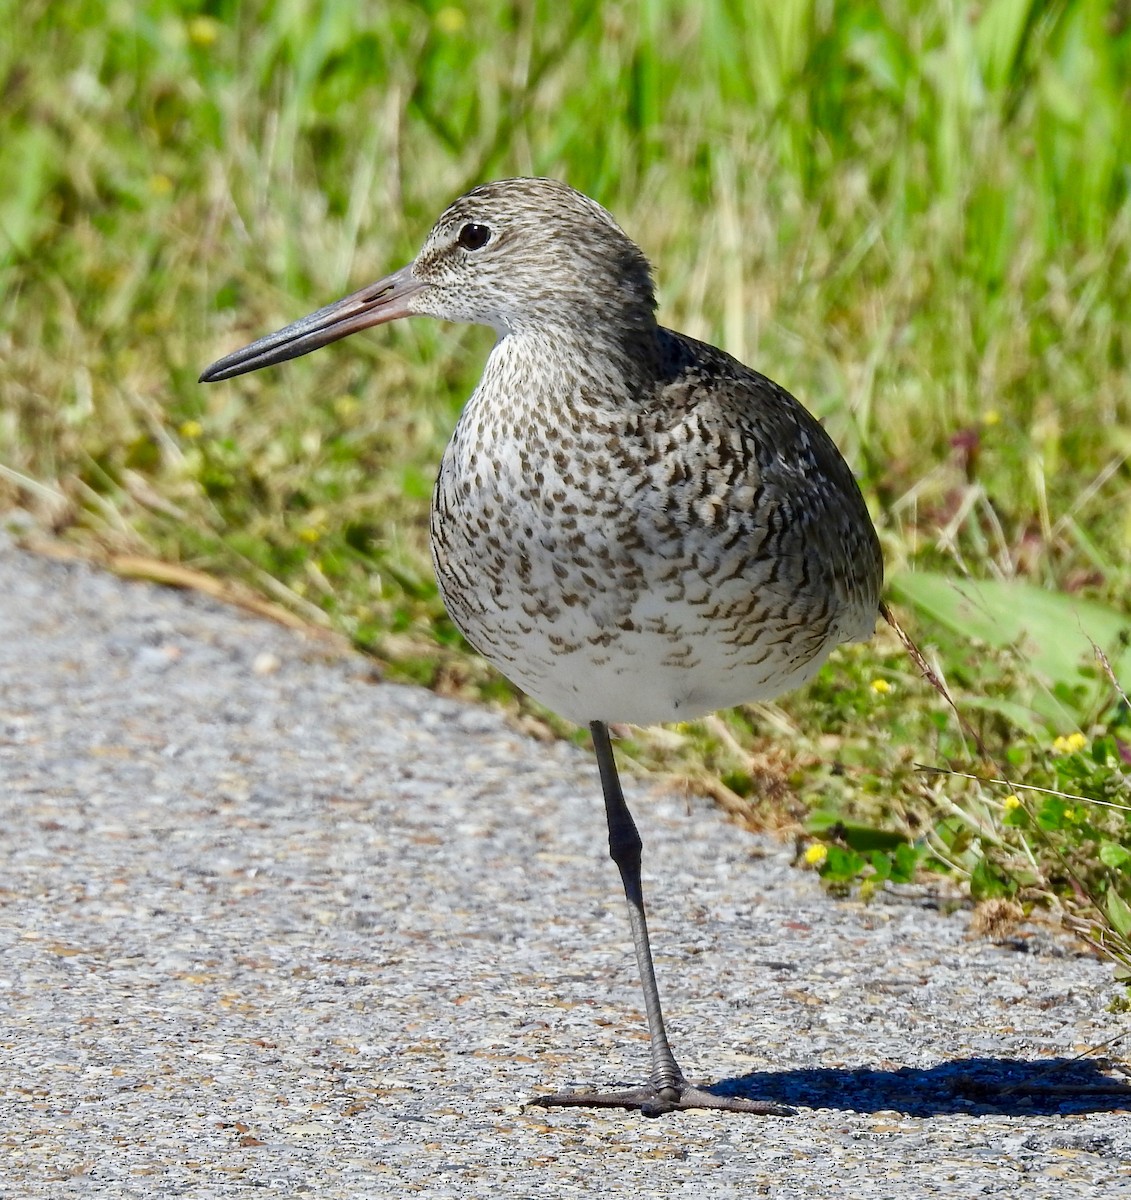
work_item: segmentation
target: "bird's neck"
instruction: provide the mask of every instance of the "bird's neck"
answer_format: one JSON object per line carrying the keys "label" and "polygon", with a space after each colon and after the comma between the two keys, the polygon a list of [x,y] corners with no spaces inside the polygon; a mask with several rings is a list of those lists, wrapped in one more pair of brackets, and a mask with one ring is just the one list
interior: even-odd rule
{"label": "bird's neck", "polygon": [[583,390],[606,399],[610,405],[620,406],[651,395],[661,371],[662,353],[659,327],[652,321],[594,328],[578,324],[544,325],[516,330],[502,337],[493,350],[484,378],[506,376],[528,389],[541,384],[565,394]]}

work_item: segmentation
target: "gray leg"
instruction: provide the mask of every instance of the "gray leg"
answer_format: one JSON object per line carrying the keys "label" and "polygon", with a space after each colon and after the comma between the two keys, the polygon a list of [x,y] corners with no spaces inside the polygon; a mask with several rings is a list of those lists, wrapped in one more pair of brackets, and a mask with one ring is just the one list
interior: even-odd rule
{"label": "gray leg", "polygon": [[629,918],[643,991],[651,1042],[652,1072],[648,1085],[613,1093],[564,1093],[535,1098],[532,1103],[547,1106],[586,1106],[636,1108],[645,1116],[658,1116],[677,1109],[708,1108],[772,1115],[794,1115],[791,1108],[776,1103],[720,1096],[690,1085],[676,1062],[666,1035],[648,934],[641,883],[641,839],[623,795],[606,724],[594,721],[590,726],[603,788],[609,833],[610,854],[619,869],[629,909]]}

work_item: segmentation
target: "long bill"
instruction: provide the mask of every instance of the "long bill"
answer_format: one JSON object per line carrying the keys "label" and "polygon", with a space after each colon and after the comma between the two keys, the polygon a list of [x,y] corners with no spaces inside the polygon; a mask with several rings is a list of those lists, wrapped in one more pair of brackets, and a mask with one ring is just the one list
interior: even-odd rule
{"label": "long bill", "polygon": [[411,315],[415,310],[410,302],[428,286],[415,276],[411,264],[396,272],[283,328],[223,357],[206,368],[200,377],[200,383],[216,382],[296,358],[360,330]]}

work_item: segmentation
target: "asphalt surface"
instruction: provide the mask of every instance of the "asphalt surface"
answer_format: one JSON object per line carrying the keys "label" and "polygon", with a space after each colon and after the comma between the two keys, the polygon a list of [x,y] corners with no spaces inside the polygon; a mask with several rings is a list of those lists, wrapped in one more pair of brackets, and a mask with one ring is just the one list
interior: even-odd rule
{"label": "asphalt surface", "polygon": [[647,1046],[619,881],[606,853],[597,772],[584,751],[526,740],[497,715],[377,680],[365,662],[206,599],[28,555],[0,543],[0,1197],[538,1197],[1131,1197],[1131,1100],[1110,1091],[1119,1073],[1075,1056],[1129,1029],[1129,1019],[1106,1011],[1117,990],[1109,966],[1044,932],[1023,929],[1004,946],[969,937],[969,913],[945,911],[917,889],[864,904],[831,901],[781,846],[738,830],[709,804],[630,781],[627,790],[645,841],[645,883],[673,1045],[690,1076],[797,1106],[793,1119],[686,1112],[651,1121],[631,1113],[527,1108],[530,1096],[573,1086],[635,1084],[646,1072]]}

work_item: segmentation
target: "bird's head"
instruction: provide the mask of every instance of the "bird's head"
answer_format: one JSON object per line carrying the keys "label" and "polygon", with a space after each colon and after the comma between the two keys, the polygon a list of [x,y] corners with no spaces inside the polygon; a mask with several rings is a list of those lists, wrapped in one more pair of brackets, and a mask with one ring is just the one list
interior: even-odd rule
{"label": "bird's head", "polygon": [[480,185],[456,200],[438,219],[412,264],[210,365],[200,379],[210,383],[294,358],[362,329],[415,314],[493,327],[501,336],[540,327],[588,330],[623,327],[627,333],[654,325],[655,298],[647,258],[600,205],[565,184],[550,179],[518,178]]}

